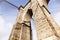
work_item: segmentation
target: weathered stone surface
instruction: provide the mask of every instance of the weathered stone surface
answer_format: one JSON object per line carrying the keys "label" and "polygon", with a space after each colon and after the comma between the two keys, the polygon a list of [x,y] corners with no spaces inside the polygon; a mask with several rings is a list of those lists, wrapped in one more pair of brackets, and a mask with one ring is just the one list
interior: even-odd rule
{"label": "weathered stone surface", "polygon": [[[32,40],[31,36],[32,38],[32,36],[31,23],[30,24],[31,17],[30,13],[25,10],[26,9],[21,8],[20,14],[21,13],[20,15],[19,13],[16,21],[16,24],[14,26],[10,37],[9,40]],[[28,8],[29,8],[29,7],[28,6]]]}
{"label": "weathered stone surface", "polygon": [[[47,8],[47,3],[48,5],[49,0],[32,0],[24,7],[20,7],[20,10],[16,20],[16,24],[14,26],[9,40],[32,40],[32,33],[30,19],[31,21],[32,16],[34,16],[34,20],[37,34],[37,39],[40,40],[60,40],[60,28],[56,23],[52,17],[51,18],[50,13]],[[17,25],[17,23],[18,23],[18,24]]]}

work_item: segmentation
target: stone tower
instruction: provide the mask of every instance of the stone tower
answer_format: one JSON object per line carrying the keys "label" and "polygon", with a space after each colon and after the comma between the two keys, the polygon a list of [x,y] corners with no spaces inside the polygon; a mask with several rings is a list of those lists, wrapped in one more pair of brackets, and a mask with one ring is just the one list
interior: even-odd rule
{"label": "stone tower", "polygon": [[35,24],[37,36],[37,40],[60,40],[60,28],[56,23],[52,17],[50,16],[50,12],[48,11],[47,6],[49,2],[49,0],[30,0],[24,7],[22,6],[19,7],[19,13],[17,17],[16,22],[14,25],[14,28],[13,26],[12,32],[9,38],[9,40],[32,40],[32,35],[31,22],[30,22],[33,15]]}

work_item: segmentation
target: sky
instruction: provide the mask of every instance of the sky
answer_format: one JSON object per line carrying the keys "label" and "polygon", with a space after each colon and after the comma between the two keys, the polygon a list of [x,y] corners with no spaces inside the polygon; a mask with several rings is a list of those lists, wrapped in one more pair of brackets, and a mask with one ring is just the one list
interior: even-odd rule
{"label": "sky", "polygon": [[55,20],[60,27],[60,0],[51,0],[49,3],[48,8],[51,13],[51,15]]}
{"label": "sky", "polygon": [[[5,2],[1,2],[0,5],[0,40],[8,40],[10,34],[14,23],[15,23],[18,12],[17,8],[16,8]],[[51,15],[55,20],[60,27],[60,7],[59,3],[60,5],[60,0],[50,0],[50,1],[48,5],[48,9],[51,13]],[[25,6],[24,5],[29,1],[26,0],[22,0],[24,1],[20,0],[15,0],[11,1],[13,0],[7,0],[10,2],[19,7],[21,5]],[[31,21],[32,23],[33,34],[37,33],[34,31],[36,31],[35,28],[33,20]],[[33,40],[37,40],[36,35],[34,35],[33,38]]]}

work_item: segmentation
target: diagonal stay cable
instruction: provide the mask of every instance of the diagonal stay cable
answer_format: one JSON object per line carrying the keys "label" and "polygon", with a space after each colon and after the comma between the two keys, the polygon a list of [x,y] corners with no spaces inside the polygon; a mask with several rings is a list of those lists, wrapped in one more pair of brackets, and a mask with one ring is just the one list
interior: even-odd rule
{"label": "diagonal stay cable", "polygon": [[0,0],[0,3],[4,1],[5,0]]}
{"label": "diagonal stay cable", "polygon": [[17,6],[11,3],[6,0],[4,0],[5,2],[15,7],[15,8],[19,8]]}

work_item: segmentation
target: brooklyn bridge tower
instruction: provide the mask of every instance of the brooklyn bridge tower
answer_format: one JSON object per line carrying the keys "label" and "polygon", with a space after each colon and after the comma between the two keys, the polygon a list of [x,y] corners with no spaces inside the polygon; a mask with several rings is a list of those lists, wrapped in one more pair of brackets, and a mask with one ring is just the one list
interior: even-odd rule
{"label": "brooklyn bridge tower", "polygon": [[34,17],[34,21],[36,29],[37,36],[37,40],[60,40],[60,28],[56,23],[52,17],[51,18],[50,13],[47,8],[49,6],[47,6],[49,2],[49,0],[30,0],[24,7],[22,6],[19,7],[19,13],[17,17],[16,21],[13,27],[11,34],[9,38],[9,40],[32,40],[32,32],[31,25],[31,21],[32,15]]}

